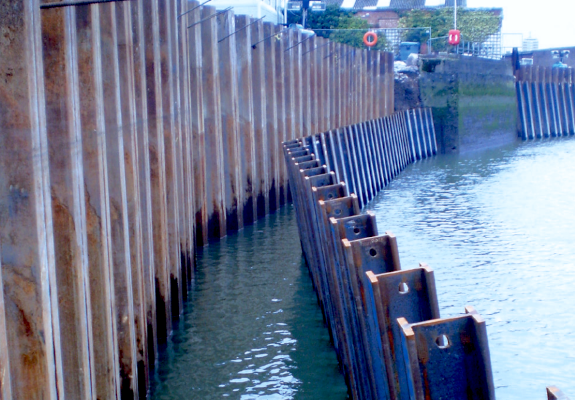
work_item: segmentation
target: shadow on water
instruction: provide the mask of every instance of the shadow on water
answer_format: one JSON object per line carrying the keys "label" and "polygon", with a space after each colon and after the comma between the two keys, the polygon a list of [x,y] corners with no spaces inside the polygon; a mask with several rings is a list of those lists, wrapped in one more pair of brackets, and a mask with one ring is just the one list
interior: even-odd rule
{"label": "shadow on water", "polygon": [[184,316],[160,356],[159,365],[152,382],[152,399],[212,399],[226,397],[237,399],[347,399],[347,389],[338,368],[336,357],[313,290],[307,268],[303,262],[293,206],[289,205],[251,226],[201,250],[198,255],[196,278],[184,309]]}
{"label": "shadow on water", "polygon": [[545,386],[557,385],[568,395],[575,396],[575,320],[570,306],[575,303],[575,184],[575,138],[566,138],[516,144],[506,147],[479,153],[436,157],[410,166],[370,204],[369,208],[376,214],[380,231],[390,231],[397,235],[403,269],[416,267],[419,262],[426,262],[434,269],[442,317],[461,314],[465,305],[474,305],[487,321],[497,400],[535,400],[545,398]]}

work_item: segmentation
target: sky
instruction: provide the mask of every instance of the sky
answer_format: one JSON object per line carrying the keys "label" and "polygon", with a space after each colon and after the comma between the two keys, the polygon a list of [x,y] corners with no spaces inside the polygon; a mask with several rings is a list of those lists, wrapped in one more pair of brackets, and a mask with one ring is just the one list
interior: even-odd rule
{"label": "sky", "polygon": [[[575,46],[575,0],[467,0],[468,7],[478,8],[483,7],[496,7],[504,9],[504,16],[502,34],[522,34],[524,38],[532,37],[538,39],[540,49],[558,47]],[[521,35],[503,35],[503,46],[521,46]],[[426,0],[426,5],[431,6],[445,4],[445,0]],[[343,6],[352,7],[356,0],[344,0]],[[389,6],[390,0],[378,0],[378,6]]]}
{"label": "sky", "polygon": [[[539,39],[539,49],[558,47],[575,46],[575,0],[467,0],[468,7],[498,7],[504,9],[504,16],[502,33],[522,33],[524,38],[528,38],[530,33],[532,37]],[[426,0],[427,5],[445,4],[444,0]],[[503,38],[509,40],[513,38],[508,36]]]}

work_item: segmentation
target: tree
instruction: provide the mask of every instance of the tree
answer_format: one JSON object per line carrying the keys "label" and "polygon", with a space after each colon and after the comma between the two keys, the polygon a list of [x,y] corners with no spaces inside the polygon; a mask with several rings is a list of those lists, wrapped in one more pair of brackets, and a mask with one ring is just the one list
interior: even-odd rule
{"label": "tree", "polygon": [[[355,12],[341,8],[335,4],[329,4],[324,12],[308,12],[308,16],[306,20],[306,28],[310,28],[316,32],[317,36],[327,38],[335,42],[346,44],[353,47],[362,48],[366,47],[363,43],[363,37],[370,29],[368,22],[361,18],[355,16]],[[302,16],[301,12],[290,12],[288,15],[288,23],[302,23]],[[383,51],[386,50],[386,42],[385,37],[379,35],[377,44],[372,48]]]}
{"label": "tree", "polygon": [[[476,10],[471,10],[463,8],[458,8],[457,12],[458,28],[461,32],[463,40],[482,43],[491,35],[498,32],[501,26],[501,17],[488,11]],[[453,7],[441,7],[443,8],[404,11],[400,11],[399,27],[405,28],[431,27],[432,38],[435,38],[447,36],[450,29],[453,29]],[[417,31],[407,33],[405,40],[423,43],[428,39],[428,35]]]}

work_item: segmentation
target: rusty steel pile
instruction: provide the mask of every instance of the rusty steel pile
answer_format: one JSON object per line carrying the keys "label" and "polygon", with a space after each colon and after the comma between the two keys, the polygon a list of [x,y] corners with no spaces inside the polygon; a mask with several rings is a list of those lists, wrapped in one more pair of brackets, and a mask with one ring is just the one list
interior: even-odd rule
{"label": "rusty steel pile", "polygon": [[[423,262],[418,268],[401,270],[396,237],[390,231],[380,236],[373,212],[361,213],[361,205],[369,201],[409,164],[436,154],[437,150],[430,109],[417,109],[319,134],[284,142],[284,155],[297,217],[301,245],[336,353],[353,399],[426,400],[495,400],[495,393],[485,320],[470,306],[465,307],[465,315],[441,319],[433,271]],[[558,388],[551,386],[547,388],[548,400],[569,400]]]}
{"label": "rusty steel pile", "polygon": [[[410,163],[436,153],[435,137],[427,124],[420,124],[415,128],[403,114],[396,115],[348,127],[333,133],[318,135],[283,143],[303,249],[334,345],[354,399],[494,399],[494,389],[485,322],[472,307],[465,307],[466,315],[452,318],[440,318],[433,272],[424,263],[415,269],[401,270],[396,238],[391,232],[379,235],[374,214],[360,212],[360,198],[369,199]],[[418,151],[417,142],[430,142],[432,151],[423,154]],[[431,111],[425,110],[425,115],[431,119]],[[346,183],[336,177],[346,176]],[[347,181],[355,183],[348,189]]]}
{"label": "rusty steel pile", "polygon": [[0,2],[0,232],[1,245],[0,292],[0,399],[101,399],[145,397],[151,372],[158,360],[158,347],[167,342],[174,321],[178,319],[193,275],[195,247],[205,245],[277,209],[288,200],[287,173],[282,157],[281,142],[393,113],[393,54],[354,48],[317,37],[305,38],[299,31],[188,0],[89,1],[9,0]]}
{"label": "rusty steel pile", "polygon": [[516,78],[516,86],[519,114],[519,135],[523,140],[575,135],[575,70],[571,68],[556,68],[533,66],[523,66],[515,72]]}

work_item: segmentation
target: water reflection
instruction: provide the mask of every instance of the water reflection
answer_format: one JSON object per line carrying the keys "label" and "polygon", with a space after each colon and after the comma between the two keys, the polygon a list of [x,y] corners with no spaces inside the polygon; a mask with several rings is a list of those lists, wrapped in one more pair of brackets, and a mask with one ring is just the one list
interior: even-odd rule
{"label": "water reflection", "polygon": [[559,386],[568,395],[575,396],[575,319],[570,305],[574,304],[575,269],[575,139],[558,139],[553,141],[523,143],[483,153],[448,157],[442,156],[412,165],[369,206],[377,215],[379,231],[391,230],[398,238],[402,268],[413,268],[424,260],[434,269],[442,317],[461,314],[465,305],[473,305],[487,320],[497,399],[502,400],[533,400],[546,398],[545,387],[552,384]]}
{"label": "water reflection", "polygon": [[199,254],[197,275],[182,322],[159,360],[160,367],[153,378],[152,399],[208,399],[225,397],[239,399],[346,399],[347,391],[316,300],[307,270],[302,261],[294,210],[290,206],[218,244],[211,245]]}

